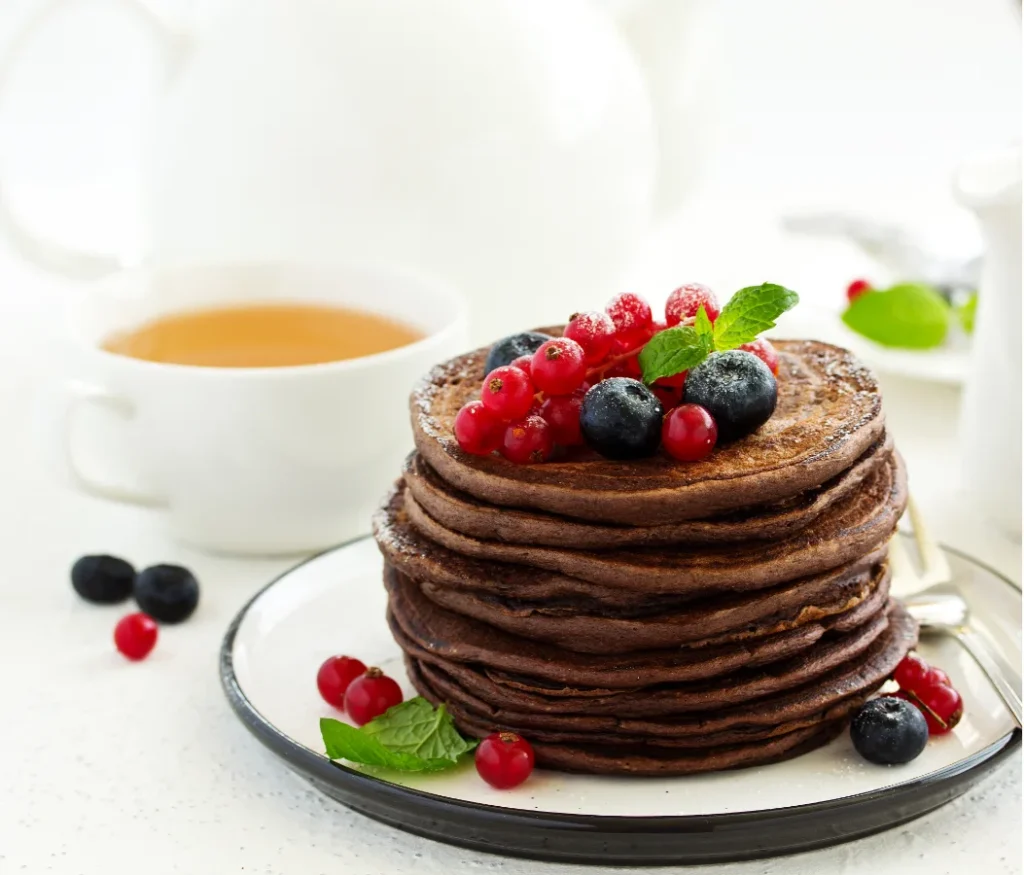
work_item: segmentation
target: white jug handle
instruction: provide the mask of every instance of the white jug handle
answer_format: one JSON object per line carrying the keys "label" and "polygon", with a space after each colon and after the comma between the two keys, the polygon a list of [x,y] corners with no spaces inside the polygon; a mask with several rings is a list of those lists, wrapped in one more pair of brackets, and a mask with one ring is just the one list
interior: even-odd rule
{"label": "white jug handle", "polygon": [[[111,254],[75,250],[38,235],[25,226],[12,210],[5,194],[4,181],[0,175],[0,233],[16,253],[28,262],[51,272],[77,280],[95,279],[123,268],[121,259]],[[185,35],[170,28],[139,0],[109,0],[143,24],[149,40],[159,51],[164,62],[165,84],[170,81],[182,66],[189,45]],[[23,51],[50,18],[79,0],[52,0],[32,15],[12,42],[5,56],[0,57],[0,104],[13,71]]]}

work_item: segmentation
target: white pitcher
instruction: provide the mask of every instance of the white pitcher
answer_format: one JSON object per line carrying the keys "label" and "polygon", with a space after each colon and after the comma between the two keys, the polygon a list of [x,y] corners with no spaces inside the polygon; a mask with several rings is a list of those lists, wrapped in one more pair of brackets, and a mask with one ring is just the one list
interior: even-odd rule
{"label": "white pitcher", "polygon": [[960,201],[975,212],[983,235],[985,250],[972,349],[972,365],[964,395],[961,417],[966,487],[984,515],[1019,538],[1022,526],[1021,507],[1022,452],[1021,407],[1022,188],[1020,147],[1015,146],[976,157],[960,168],[955,179],[955,191]]}
{"label": "white pitcher", "polygon": [[[236,0],[192,34],[174,34],[138,0],[110,0],[141,19],[167,62],[169,86],[157,110],[145,164],[143,199],[150,261],[357,260],[396,264],[446,278],[468,296],[478,340],[566,317],[574,308],[599,305],[613,293],[651,219],[656,150],[650,104],[638,66],[610,18],[583,0]],[[81,278],[102,276],[124,265],[113,254],[73,253],[30,234],[5,203],[0,226],[26,258]],[[16,43],[7,68],[44,21],[74,0],[53,0]]]}

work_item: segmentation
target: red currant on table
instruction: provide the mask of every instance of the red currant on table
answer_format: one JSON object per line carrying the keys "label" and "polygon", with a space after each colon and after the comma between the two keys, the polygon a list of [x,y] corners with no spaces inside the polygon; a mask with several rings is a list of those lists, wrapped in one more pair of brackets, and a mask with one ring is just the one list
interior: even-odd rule
{"label": "red currant on table", "polygon": [[571,395],[552,396],[547,398],[540,408],[539,415],[549,424],[554,442],[562,446],[573,446],[583,444],[583,439],[580,427],[580,410],[584,392],[578,390]]}
{"label": "red currant on table", "polygon": [[318,689],[323,699],[329,704],[339,709],[343,709],[345,694],[351,683],[357,678],[365,673],[367,669],[363,661],[347,656],[339,655],[328,658],[319,668],[316,679]]}
{"label": "red currant on table", "polygon": [[526,415],[533,403],[535,392],[530,376],[519,368],[509,365],[495,368],[485,378],[481,393],[481,401],[491,412],[504,421],[514,420]]}
{"label": "red currant on table", "polygon": [[675,326],[682,321],[695,318],[702,304],[710,321],[714,322],[720,313],[720,309],[714,292],[708,287],[698,283],[690,283],[677,288],[670,294],[666,304],[666,321],[668,326]]}
{"label": "red currant on table", "polygon": [[519,735],[511,732],[495,732],[483,739],[477,749],[475,755],[475,762],[478,773],[488,784],[497,789],[511,789],[523,783],[533,771],[535,757],[531,745]]}
{"label": "red currant on table", "polygon": [[532,379],[537,388],[549,395],[568,395],[582,384],[586,375],[586,366],[583,348],[574,340],[563,336],[543,343],[534,354],[531,366]]}
{"label": "red currant on table", "polygon": [[872,290],[872,286],[870,282],[864,279],[856,279],[847,286],[846,294],[848,301],[852,303],[858,297],[867,292]]}
{"label": "red currant on table", "polygon": [[773,375],[778,375],[779,365],[779,361],[778,354],[773,345],[766,339],[762,338],[758,338],[757,340],[741,345],[739,349],[749,352],[761,359],[766,364]]}
{"label": "red currant on table", "polygon": [[613,299],[606,307],[606,312],[615,326],[616,334],[620,337],[631,337],[640,332],[649,331],[652,325],[653,317],[650,305],[641,297],[632,293],[624,293]]}
{"label": "red currant on table", "polygon": [[566,327],[564,336],[577,342],[583,350],[586,363],[591,366],[600,363],[609,353],[616,330],[615,326],[608,314],[597,311],[589,311],[574,315]]}
{"label": "red currant on table", "polygon": [[346,691],[344,701],[345,710],[356,724],[362,726],[404,700],[399,685],[391,678],[385,675],[379,668],[371,667],[360,677],[351,682]]}
{"label": "red currant on table", "polygon": [[552,427],[540,415],[532,414],[508,425],[504,433],[503,442],[500,448],[501,454],[510,461],[519,464],[545,462],[552,454],[555,442]]}
{"label": "red currant on table", "polygon": [[520,356],[512,361],[509,366],[518,368],[526,373],[528,377],[531,377],[532,365],[532,354],[528,354]]}
{"label": "red currant on table", "polygon": [[153,649],[156,643],[158,635],[158,628],[156,622],[144,613],[138,612],[124,617],[116,624],[113,637],[117,650],[130,660],[136,661],[144,659]]}
{"label": "red currant on table", "polygon": [[697,461],[706,457],[712,452],[717,441],[717,426],[711,414],[701,406],[693,404],[684,404],[669,411],[662,423],[662,443],[667,453],[680,461]]}
{"label": "red currant on table", "polygon": [[454,433],[461,450],[474,455],[488,455],[501,446],[505,427],[504,423],[479,400],[468,402],[459,410],[454,422]]}

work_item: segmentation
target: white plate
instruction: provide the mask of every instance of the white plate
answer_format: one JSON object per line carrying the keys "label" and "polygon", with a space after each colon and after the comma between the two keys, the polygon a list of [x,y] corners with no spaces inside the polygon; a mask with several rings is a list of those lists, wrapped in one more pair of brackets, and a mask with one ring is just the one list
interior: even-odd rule
{"label": "white plate", "polygon": [[[921,647],[924,657],[945,669],[965,698],[965,716],[950,736],[931,740],[924,753],[906,766],[887,768],[868,764],[855,753],[846,735],[814,752],[774,765],[692,776],[647,778],[577,775],[540,770],[514,791],[496,791],[481,781],[470,764],[437,775],[371,773],[331,763],[323,755],[318,723],[320,716],[342,716],[321,701],[315,686],[316,669],[329,655],[346,652],[404,679],[400,651],[391,638],[384,616],[386,597],[381,581],[382,561],[373,540],[366,539],[330,551],[293,568],[258,594],[234,621],[223,646],[222,676],[231,703],[248,727],[290,765],[332,795],[369,815],[442,840],[550,859],[638,863],[739,859],[824,845],[876,831],[922,814],[959,794],[1020,744],[1020,733],[990,684],[971,659],[952,640],[928,641]],[[953,570],[968,592],[974,613],[987,625],[1012,662],[1021,660],[1021,593],[1005,579],[964,556],[948,551]]]}

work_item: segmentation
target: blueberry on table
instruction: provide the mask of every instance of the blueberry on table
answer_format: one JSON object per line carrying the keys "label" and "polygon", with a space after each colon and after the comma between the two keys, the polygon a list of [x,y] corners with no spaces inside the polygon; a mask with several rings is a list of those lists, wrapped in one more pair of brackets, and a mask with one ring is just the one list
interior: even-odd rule
{"label": "blueberry on table", "polygon": [[523,332],[507,336],[495,342],[489,352],[483,373],[488,374],[498,367],[509,365],[516,359],[525,355],[531,356],[544,342],[553,339],[552,336],[537,332]]}
{"label": "blueberry on table", "polygon": [[157,621],[170,624],[182,622],[194,612],[199,600],[199,585],[193,574],[186,568],[170,564],[160,564],[146,568],[136,576],[134,591],[135,600],[142,611]]}
{"label": "blueberry on table", "polygon": [[609,459],[622,460],[637,459],[653,455],[659,448],[664,410],[658,398],[640,381],[624,377],[613,377],[599,382],[587,391],[582,402],[580,412],[580,427],[584,441],[592,449]]}
{"label": "blueberry on table", "polygon": [[916,758],[924,749],[929,737],[928,725],[921,711],[908,701],[891,696],[882,696],[866,703],[858,712],[851,724],[850,732],[853,745],[863,757],[871,762],[884,765],[904,764]]}
{"label": "blueberry on table", "polygon": [[700,405],[711,414],[717,425],[719,443],[736,440],[753,432],[767,421],[775,410],[777,399],[777,382],[767,365],[752,353],[736,349],[713,354],[688,372],[684,395],[684,403]]}
{"label": "blueberry on table", "polygon": [[90,555],[82,557],[75,562],[71,570],[71,583],[76,592],[87,601],[103,604],[114,604],[125,600],[131,595],[135,578],[135,570],[131,564],[120,558],[107,555]]}

